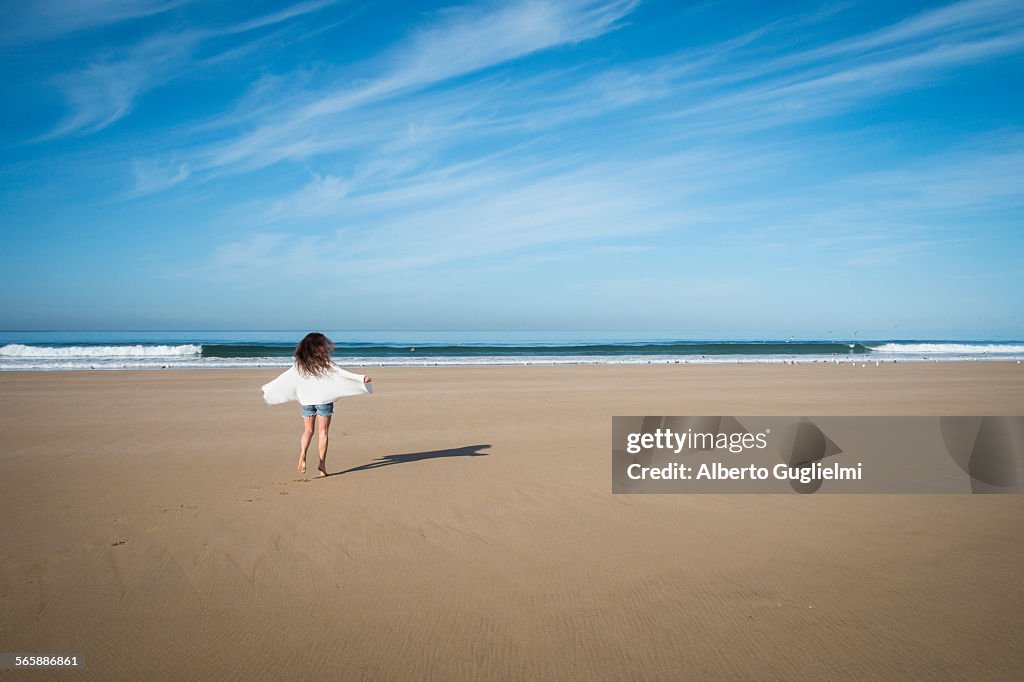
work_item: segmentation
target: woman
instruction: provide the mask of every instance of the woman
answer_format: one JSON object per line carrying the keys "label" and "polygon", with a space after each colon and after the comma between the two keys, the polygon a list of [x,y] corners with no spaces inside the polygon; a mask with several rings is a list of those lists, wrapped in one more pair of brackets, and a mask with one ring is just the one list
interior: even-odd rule
{"label": "woman", "polygon": [[301,403],[304,429],[300,439],[300,449],[298,471],[304,474],[306,470],[306,454],[312,438],[314,425],[318,426],[319,476],[327,476],[326,463],[329,429],[333,413],[333,402],[339,398],[372,392],[370,377],[345,371],[333,363],[330,355],[334,348],[333,342],[323,334],[314,332],[306,335],[295,349],[295,365],[274,380],[260,388],[265,400],[270,405],[293,401]]}

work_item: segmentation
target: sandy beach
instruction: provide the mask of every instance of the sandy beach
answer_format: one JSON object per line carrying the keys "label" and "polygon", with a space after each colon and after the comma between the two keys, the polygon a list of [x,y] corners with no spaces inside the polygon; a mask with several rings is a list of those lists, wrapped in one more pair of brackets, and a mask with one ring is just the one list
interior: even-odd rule
{"label": "sandy beach", "polygon": [[[861,678],[1017,678],[1024,667],[1023,497],[1018,495],[618,496],[610,494],[610,417],[641,414],[886,415],[1024,415],[1024,365],[977,362],[883,365],[601,366],[370,369],[377,394],[337,402],[326,480],[308,474],[297,474],[298,406],[264,406],[257,389],[281,370],[0,373],[0,547],[0,653],[83,653],[87,667],[55,676],[70,679],[507,679]],[[21,679],[29,674],[5,671],[2,679]]]}

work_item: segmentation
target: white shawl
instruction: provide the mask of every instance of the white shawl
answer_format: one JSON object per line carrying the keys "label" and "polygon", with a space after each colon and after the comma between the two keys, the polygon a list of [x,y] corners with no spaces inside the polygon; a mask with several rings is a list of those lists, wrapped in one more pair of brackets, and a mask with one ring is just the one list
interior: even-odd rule
{"label": "white shawl", "polygon": [[265,402],[269,405],[274,405],[292,401],[296,401],[303,405],[316,405],[330,403],[340,398],[372,393],[372,386],[364,381],[364,376],[349,372],[332,363],[333,368],[325,375],[318,377],[310,376],[298,371],[298,366],[294,365],[275,379],[262,387]]}

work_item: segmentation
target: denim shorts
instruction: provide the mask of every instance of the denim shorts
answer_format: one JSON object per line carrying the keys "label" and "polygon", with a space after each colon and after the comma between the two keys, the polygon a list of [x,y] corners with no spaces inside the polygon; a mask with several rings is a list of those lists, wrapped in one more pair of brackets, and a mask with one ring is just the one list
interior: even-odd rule
{"label": "denim shorts", "polygon": [[326,404],[312,405],[302,405],[301,413],[303,417],[311,417],[316,415],[321,416],[333,416],[333,403],[324,403]]}

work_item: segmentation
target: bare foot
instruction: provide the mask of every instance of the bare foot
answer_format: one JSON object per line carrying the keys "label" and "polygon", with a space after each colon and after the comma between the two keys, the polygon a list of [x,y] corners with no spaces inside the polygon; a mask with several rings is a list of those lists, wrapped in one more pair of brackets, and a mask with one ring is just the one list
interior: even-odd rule
{"label": "bare foot", "polygon": [[318,467],[319,477],[326,477],[329,475],[326,470],[326,466],[324,462],[321,461]]}
{"label": "bare foot", "polygon": [[304,474],[306,470],[306,464],[305,459],[300,459],[297,468],[298,472]]}

